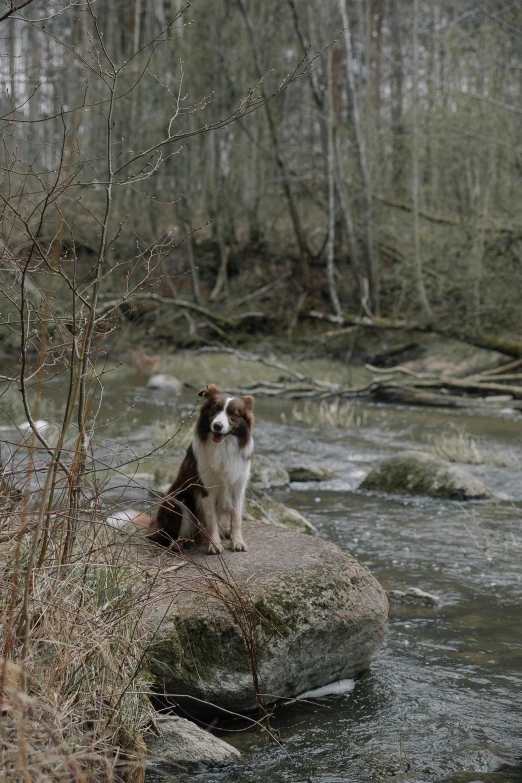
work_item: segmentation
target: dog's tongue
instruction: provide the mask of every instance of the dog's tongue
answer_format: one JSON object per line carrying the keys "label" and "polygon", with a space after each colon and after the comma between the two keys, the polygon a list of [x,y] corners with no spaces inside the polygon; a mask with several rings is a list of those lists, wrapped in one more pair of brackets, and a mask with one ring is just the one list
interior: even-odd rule
{"label": "dog's tongue", "polygon": [[224,434],[218,433],[213,433],[213,442],[217,444],[221,443],[224,440],[225,436]]}

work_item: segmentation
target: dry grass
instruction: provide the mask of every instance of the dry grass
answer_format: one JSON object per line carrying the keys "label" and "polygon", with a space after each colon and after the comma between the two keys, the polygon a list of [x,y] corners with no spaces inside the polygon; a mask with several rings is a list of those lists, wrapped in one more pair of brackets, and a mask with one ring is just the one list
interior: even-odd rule
{"label": "dry grass", "polygon": [[[0,474],[0,781],[7,783],[106,783],[143,783],[145,772],[146,747],[144,737],[154,720],[154,710],[148,695],[153,681],[147,671],[154,634],[150,616],[157,597],[165,592],[164,559],[143,554],[143,542],[134,531],[115,530],[105,524],[101,497],[82,499],[71,550],[63,543],[73,519],[66,506],[68,492],[58,493],[68,482],[64,477],[57,487],[54,505],[49,495],[36,488],[30,496],[33,476],[28,468],[22,492],[15,490],[11,481]],[[210,594],[222,601],[244,635],[254,680],[257,676],[256,640],[258,616],[246,591],[224,578],[214,585],[204,564],[199,567],[203,584]],[[53,510],[41,516],[42,528],[35,527],[42,500]],[[19,458],[32,453],[22,444]],[[190,561],[190,552],[182,556]]]}
{"label": "dry grass", "polygon": [[[0,544],[0,781],[73,781],[139,780],[143,778],[145,750],[143,734],[154,713],[148,698],[149,679],[145,671],[150,632],[145,621],[153,583],[126,553],[128,546],[119,533],[92,519],[85,519],[77,535],[73,554],[66,566],[58,567],[60,536],[56,535],[43,564],[28,571],[32,533]],[[13,512],[0,516],[0,536],[20,527],[22,520]]]}
{"label": "dry grass", "polygon": [[331,401],[324,400],[320,401],[307,401],[302,404],[295,405],[292,409],[291,413],[293,420],[313,426],[321,426],[331,428],[349,429],[358,427],[363,425],[365,421],[364,411],[352,404],[337,398]]}
{"label": "dry grass", "polygon": [[450,431],[434,436],[431,441],[432,447],[436,455],[450,462],[479,465],[486,464],[515,469],[521,466],[516,454],[508,449],[491,446],[484,447],[480,445],[479,441],[467,432],[463,426],[459,426]]}

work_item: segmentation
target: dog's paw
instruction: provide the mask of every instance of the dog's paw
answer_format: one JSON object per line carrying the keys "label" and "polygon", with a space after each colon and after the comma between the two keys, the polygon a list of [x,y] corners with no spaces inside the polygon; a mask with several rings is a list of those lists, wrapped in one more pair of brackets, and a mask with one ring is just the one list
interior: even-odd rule
{"label": "dog's paw", "polygon": [[207,546],[207,552],[209,555],[214,554],[221,554],[223,551],[223,547],[219,542],[219,544],[215,542],[210,542]]}
{"label": "dog's paw", "polygon": [[242,538],[238,538],[231,541],[231,550],[234,551],[248,551],[248,548],[246,544]]}

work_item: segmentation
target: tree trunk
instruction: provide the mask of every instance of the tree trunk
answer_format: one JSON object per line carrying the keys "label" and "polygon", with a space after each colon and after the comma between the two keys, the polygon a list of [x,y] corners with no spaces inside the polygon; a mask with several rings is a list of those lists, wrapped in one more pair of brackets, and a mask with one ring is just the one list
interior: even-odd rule
{"label": "tree trunk", "polygon": [[412,195],[413,217],[414,259],[414,271],[418,300],[423,317],[428,324],[433,318],[424,283],[422,267],[419,222],[419,134],[417,113],[418,107],[419,46],[418,39],[419,11],[419,0],[414,0],[413,9],[413,64],[412,87],[412,123],[413,127],[412,150]]}
{"label": "tree trunk", "polygon": [[351,101],[358,162],[363,186],[365,206],[364,214],[365,238],[370,289],[371,307],[374,313],[378,314],[380,310],[379,291],[378,267],[372,234],[372,202],[370,177],[361,123],[358,97],[355,82],[350,26],[347,10],[346,0],[338,0],[343,23],[346,52],[346,63],[348,84]]}
{"label": "tree trunk", "polygon": [[260,82],[259,86],[260,94],[265,102],[264,106],[277,164],[282,178],[283,187],[296,239],[298,245],[303,283],[307,288],[310,284],[310,275],[308,258],[311,254],[298,212],[290,181],[290,176],[285,162],[281,152],[281,146],[276,126],[267,97],[263,82],[264,75],[261,66],[257,42],[250,18],[244,0],[238,0],[241,11],[244,18],[251,45],[257,78]]}
{"label": "tree trunk", "polygon": [[342,310],[339,300],[335,278],[335,261],[334,257],[335,245],[335,179],[334,175],[335,157],[335,127],[333,77],[333,53],[331,46],[328,52],[327,73],[328,90],[327,139],[327,169],[328,191],[328,229],[327,252],[327,276],[329,292],[333,308],[336,314],[340,314]]}

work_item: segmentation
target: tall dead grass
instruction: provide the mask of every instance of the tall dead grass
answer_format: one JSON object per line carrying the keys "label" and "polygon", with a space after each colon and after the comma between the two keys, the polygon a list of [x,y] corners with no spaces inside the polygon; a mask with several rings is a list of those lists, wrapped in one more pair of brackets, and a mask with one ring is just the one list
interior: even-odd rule
{"label": "tall dead grass", "polygon": [[365,421],[365,416],[363,411],[352,403],[344,402],[337,397],[333,400],[308,400],[303,403],[294,405],[291,412],[292,417],[295,421],[313,426],[319,426],[331,428],[349,429],[359,427],[363,425]]}
{"label": "tall dead grass", "polygon": [[479,465],[484,464],[515,469],[520,468],[520,462],[515,453],[511,450],[490,445],[483,445],[462,426],[458,426],[433,437],[431,441],[434,452],[440,457],[450,462]]}
{"label": "tall dead grass", "polygon": [[128,556],[121,534],[101,523],[97,511],[82,518],[68,564],[59,566],[60,537],[54,538],[47,557],[29,572],[32,535],[10,536],[26,524],[20,509],[14,511],[4,492],[0,514],[0,651],[0,781],[142,781],[145,755],[144,733],[154,713],[147,695],[151,684],[146,669],[150,630],[145,618],[154,583],[136,559]]}

